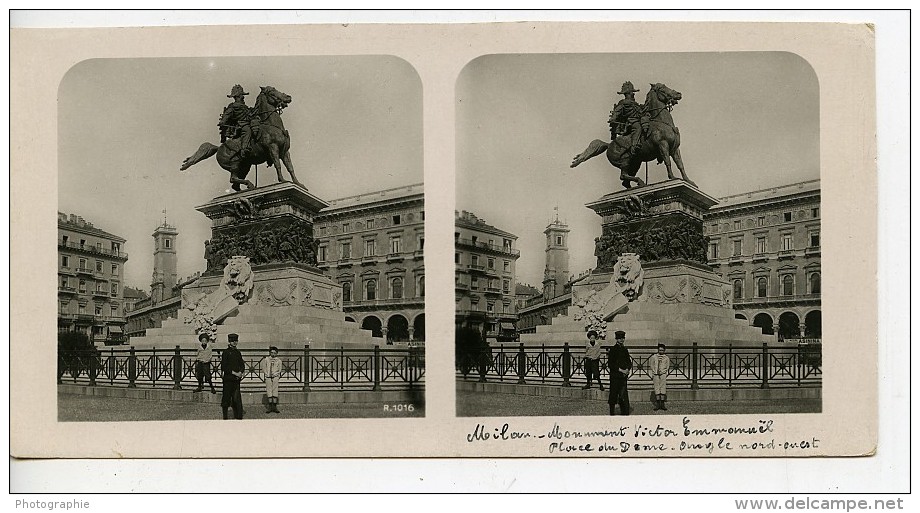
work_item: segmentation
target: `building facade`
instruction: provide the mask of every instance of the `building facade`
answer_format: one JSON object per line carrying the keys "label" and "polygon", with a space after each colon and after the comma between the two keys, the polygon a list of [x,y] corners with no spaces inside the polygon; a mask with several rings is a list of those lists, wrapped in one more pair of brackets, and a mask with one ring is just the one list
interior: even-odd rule
{"label": "building facade", "polygon": [[425,340],[424,191],[422,183],[332,200],[329,206],[314,218],[314,236],[319,242],[317,257],[319,268],[342,287],[343,308],[347,320],[358,324],[389,343],[420,343]]}
{"label": "building facade", "polygon": [[97,228],[79,216],[58,212],[58,332],[76,331],[83,332],[96,344],[118,344],[123,342],[125,321],[123,297],[123,278],[128,255],[122,251],[125,239]]}
{"label": "building facade", "polygon": [[[733,286],[732,302],[736,318],[747,320],[751,325],[760,327],[763,333],[776,335],[778,339],[821,339],[820,192],[820,180],[814,180],[724,197],[704,217],[704,233],[709,239],[708,264]],[[586,275],[582,274],[566,283],[561,291],[544,288],[544,295],[527,300],[519,310],[518,331],[524,333],[534,332],[539,325],[549,324],[553,317],[566,314],[571,302],[571,286]],[[551,276],[549,253],[555,240],[548,239],[546,276]]]}
{"label": "building facade", "polygon": [[517,236],[488,224],[473,213],[463,211],[455,213],[455,274],[456,328],[472,328],[482,332],[487,341],[510,341],[516,339],[516,284],[515,271],[520,252],[514,247]]}
{"label": "building facade", "polygon": [[762,329],[765,334],[776,334],[779,339],[821,338],[820,180],[814,180],[721,198],[704,218],[704,232],[709,238],[708,264],[732,285],[734,306],[737,318],[745,319]]}

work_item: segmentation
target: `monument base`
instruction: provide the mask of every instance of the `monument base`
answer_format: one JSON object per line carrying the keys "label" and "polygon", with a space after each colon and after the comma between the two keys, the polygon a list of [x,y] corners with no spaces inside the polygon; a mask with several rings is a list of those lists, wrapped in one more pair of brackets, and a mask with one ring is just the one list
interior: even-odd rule
{"label": "monument base", "polygon": [[240,348],[267,348],[270,344],[282,348],[301,348],[305,345],[318,348],[365,347],[386,343],[382,338],[372,338],[371,332],[345,320],[340,286],[316,268],[316,242],[313,237],[313,216],[327,204],[301,187],[290,183],[281,183],[262,188],[218,197],[198,208],[212,220],[212,239],[205,244],[208,269],[200,278],[182,289],[182,305],[177,319],[168,319],[158,328],[147,329],[146,336],[135,341],[136,347],[155,347],[196,346],[200,330],[215,332],[218,348],[226,347],[228,333],[238,333]]}
{"label": "monument base", "polygon": [[706,249],[709,239],[703,235],[702,216],[717,201],[683,180],[671,180],[666,182],[609,194],[587,205],[602,218],[602,235],[597,240],[595,250],[598,260],[596,271],[572,287],[572,305],[566,314],[552,319],[551,324],[537,327],[535,333],[521,335],[520,341],[526,345],[583,345],[586,340],[584,310],[577,305],[593,291],[610,290],[616,280],[614,269],[621,255],[637,256],[643,272],[642,284],[632,300],[606,320],[607,339],[611,339],[614,331],[626,331],[627,345],[652,346],[663,343],[670,347],[691,346],[695,343],[705,347],[773,343],[777,339],[772,335],[763,335],[760,328],[750,326],[747,320],[734,318],[730,284],[706,265]]}

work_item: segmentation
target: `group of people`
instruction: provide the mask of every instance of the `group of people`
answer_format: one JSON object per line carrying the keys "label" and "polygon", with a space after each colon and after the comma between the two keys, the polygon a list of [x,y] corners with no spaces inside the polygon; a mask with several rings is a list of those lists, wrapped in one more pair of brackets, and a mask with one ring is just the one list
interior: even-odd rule
{"label": "group of people", "polygon": [[[610,350],[608,362],[610,372],[609,415],[616,415],[616,406],[620,407],[620,415],[629,415],[632,411],[629,401],[627,382],[632,366],[632,360],[628,350],[624,345],[626,333],[621,330],[615,332],[615,344]],[[649,369],[652,376],[654,391],[654,411],[666,410],[667,378],[671,365],[670,358],[665,354],[666,348],[665,344],[658,344],[657,353],[649,359]],[[591,389],[593,379],[603,392],[604,386],[600,377],[600,361],[602,349],[598,341],[598,333],[591,329],[587,334],[586,352],[584,363],[587,382],[583,389]]]}
{"label": "group of people", "polygon": [[[239,342],[239,335],[231,332],[228,336],[228,346],[221,354],[222,397],[221,404],[223,420],[230,419],[230,410],[233,414],[233,419],[242,419],[244,414],[240,386],[246,372],[246,364],[237,346]],[[278,347],[269,346],[269,356],[262,359],[260,376],[265,384],[266,394],[266,413],[280,413],[278,406],[279,400],[278,395],[280,378],[283,368],[282,361],[278,356]],[[200,346],[197,351],[195,359],[195,369],[198,386],[194,392],[201,392],[206,381],[213,395],[216,391],[211,376],[211,369],[213,336],[209,333],[204,332],[199,335]]]}

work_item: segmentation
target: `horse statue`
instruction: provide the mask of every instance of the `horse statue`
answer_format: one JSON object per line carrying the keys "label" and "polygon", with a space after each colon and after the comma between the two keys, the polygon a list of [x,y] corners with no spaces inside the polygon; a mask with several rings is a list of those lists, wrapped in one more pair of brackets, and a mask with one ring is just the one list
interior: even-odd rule
{"label": "horse statue", "polygon": [[[290,137],[282,122],[281,113],[292,101],[292,97],[269,86],[264,86],[261,90],[251,111],[254,128],[252,139],[252,152],[244,159],[240,157],[240,139],[226,139],[219,147],[206,142],[202,144],[196,152],[183,161],[180,170],[185,170],[197,163],[216,155],[218,164],[230,173],[231,188],[239,192],[244,184],[249,190],[256,186],[246,178],[252,166],[264,163],[269,166],[274,166],[277,173],[278,182],[287,182],[282,175],[280,162],[284,164],[293,182],[298,185],[304,186],[296,177],[290,155]],[[222,115],[220,124],[223,132],[225,128]]]}
{"label": "horse statue", "polygon": [[632,182],[637,182],[639,187],[646,185],[642,179],[636,176],[643,162],[654,160],[666,164],[668,179],[675,179],[670,162],[673,157],[684,181],[696,186],[686,175],[679,150],[680,134],[671,116],[671,110],[682,98],[682,94],[660,83],[652,84],[642,108],[650,119],[648,133],[633,156],[629,154],[630,140],[628,136],[618,137],[609,143],[599,140],[592,141],[584,152],[576,156],[570,166],[574,168],[583,162],[605,152],[610,163],[621,170],[620,178],[624,187],[630,189]]}

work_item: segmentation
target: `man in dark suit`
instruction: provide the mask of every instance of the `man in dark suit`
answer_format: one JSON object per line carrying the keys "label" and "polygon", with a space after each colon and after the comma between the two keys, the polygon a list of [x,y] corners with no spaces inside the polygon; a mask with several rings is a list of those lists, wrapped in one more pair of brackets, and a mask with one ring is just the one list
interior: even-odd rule
{"label": "man in dark suit", "polygon": [[240,352],[237,348],[238,340],[238,335],[234,333],[228,334],[228,348],[222,352],[221,365],[223,383],[222,398],[221,404],[224,420],[228,419],[228,408],[232,408],[235,419],[243,419],[243,409],[240,388],[240,384],[245,371],[245,363]]}
{"label": "man in dark suit", "polygon": [[618,403],[620,405],[621,415],[629,415],[631,411],[628,394],[627,385],[628,376],[632,367],[632,363],[629,351],[624,347],[625,335],[625,331],[615,331],[615,344],[610,350],[608,358],[608,362],[610,371],[610,394],[608,399],[610,415],[615,415],[615,408]]}

